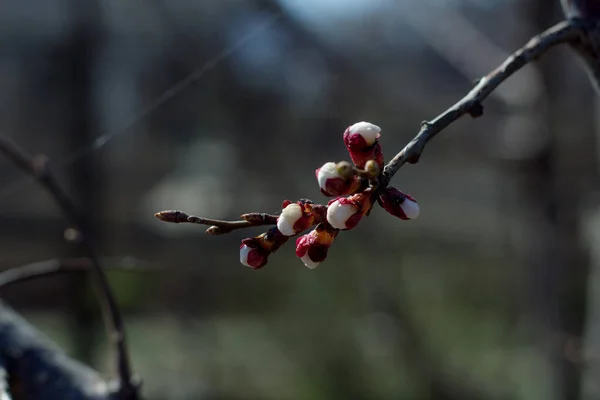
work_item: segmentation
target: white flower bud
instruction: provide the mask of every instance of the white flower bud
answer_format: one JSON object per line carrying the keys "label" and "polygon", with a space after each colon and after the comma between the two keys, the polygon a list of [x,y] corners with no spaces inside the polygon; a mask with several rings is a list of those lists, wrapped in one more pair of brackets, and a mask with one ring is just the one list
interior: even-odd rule
{"label": "white flower bud", "polygon": [[357,221],[349,221],[357,218],[355,216],[360,212],[355,205],[346,201],[346,198],[339,198],[331,203],[328,207],[327,214],[327,220],[332,227],[336,229],[348,229],[352,228],[356,225]]}
{"label": "white flower bud", "polygon": [[326,190],[328,180],[340,179],[341,177],[337,169],[337,164],[333,162],[327,162],[318,170],[317,174],[317,178],[319,186],[322,190]]}
{"label": "white flower bud", "polygon": [[277,228],[283,235],[288,236],[292,236],[297,233],[294,227],[297,222],[302,218],[303,214],[302,209],[300,205],[296,203],[292,203],[283,209],[277,221]]}
{"label": "white flower bud", "polygon": [[359,134],[364,140],[368,146],[373,145],[381,131],[380,127],[368,122],[363,121],[354,124],[350,126],[348,130],[350,135]]}

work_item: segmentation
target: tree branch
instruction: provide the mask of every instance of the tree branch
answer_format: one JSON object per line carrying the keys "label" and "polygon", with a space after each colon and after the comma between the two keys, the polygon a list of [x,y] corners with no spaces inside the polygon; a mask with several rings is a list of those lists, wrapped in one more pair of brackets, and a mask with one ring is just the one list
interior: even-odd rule
{"label": "tree branch", "polygon": [[227,221],[211,219],[190,215],[182,211],[176,210],[167,210],[154,213],[155,217],[165,222],[178,223],[192,223],[204,225],[210,225],[205,232],[212,235],[218,235],[228,233],[234,230],[251,227],[269,225],[276,225],[278,216],[264,213],[249,213],[241,215],[242,220],[236,221]]}
{"label": "tree branch", "polygon": [[119,391],[123,399],[138,399],[138,386],[133,382],[122,316],[105,273],[100,264],[93,248],[86,234],[85,225],[75,205],[68,196],[51,173],[48,164],[48,159],[41,155],[31,156],[5,135],[0,134],[0,151],[18,167],[35,178],[43,188],[48,191],[66,218],[81,234],[80,246],[91,262],[96,280],[100,289],[101,299],[100,303],[109,332],[110,337],[117,351],[117,368],[120,384]]}
{"label": "tree branch", "polygon": [[467,114],[475,118],[483,114],[482,102],[503,82],[522,67],[535,60],[551,48],[559,44],[576,40],[579,35],[585,27],[586,22],[581,20],[570,20],[559,23],[533,38],[524,46],[515,52],[499,66],[481,79],[473,89],[464,97],[451,107],[431,121],[423,122],[419,133],[385,167],[380,181],[381,187],[386,187],[392,178],[406,162],[413,164],[418,162],[427,143],[440,132],[458,119]]}
{"label": "tree branch", "polygon": [[[86,258],[58,259],[58,258],[35,262],[19,266],[0,271],[0,290],[14,283],[24,282],[35,278],[63,273],[82,272],[89,272],[93,270],[93,264],[90,259]],[[116,264],[109,263],[109,269],[132,272],[148,271],[147,267],[141,267],[138,265],[132,265],[121,261]]]}

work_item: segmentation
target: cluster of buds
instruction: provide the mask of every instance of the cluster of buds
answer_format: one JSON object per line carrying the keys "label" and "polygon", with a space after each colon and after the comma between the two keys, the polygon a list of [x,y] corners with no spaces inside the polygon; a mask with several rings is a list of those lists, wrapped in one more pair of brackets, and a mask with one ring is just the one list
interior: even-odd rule
{"label": "cluster of buds", "polygon": [[256,237],[244,239],[240,248],[240,259],[243,264],[256,269],[263,267],[267,262],[268,256],[279,248],[291,237],[311,228],[313,229],[296,240],[296,254],[307,267],[313,269],[325,260],[329,249],[340,231],[354,229],[362,219],[370,213],[376,202],[390,214],[402,220],[415,219],[419,214],[419,205],[413,197],[393,187],[379,187],[379,179],[384,167],[384,156],[379,140],[382,130],[377,126],[367,122],[359,122],[347,128],[343,135],[343,139],[350,156],[352,163],[346,161],[326,163],[315,171],[316,176],[321,192],[326,196],[334,198],[325,206],[304,199],[294,202],[287,200],[283,202],[282,210],[277,219],[277,226]]}

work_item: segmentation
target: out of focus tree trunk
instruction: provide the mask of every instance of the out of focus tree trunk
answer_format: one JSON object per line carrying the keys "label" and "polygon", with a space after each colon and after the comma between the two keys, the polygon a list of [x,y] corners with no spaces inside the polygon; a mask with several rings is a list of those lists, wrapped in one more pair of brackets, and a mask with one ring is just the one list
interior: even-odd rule
{"label": "out of focus tree trunk", "polygon": [[[546,123],[533,129],[544,130],[532,133],[540,136],[542,141],[538,151],[518,163],[518,179],[521,183],[524,211],[525,251],[523,255],[526,298],[530,315],[534,324],[535,339],[550,370],[550,386],[544,394],[566,400],[577,399],[580,395],[581,370],[566,350],[582,337],[585,323],[586,286],[589,258],[582,245],[580,207],[588,192],[587,184],[595,174],[595,142],[591,109],[582,95],[591,96],[592,90],[578,96],[578,89],[566,84],[559,77],[565,75],[569,59],[566,51],[561,54],[553,52],[538,63],[546,90],[529,111]],[[531,0],[526,11],[531,17],[531,34],[541,31],[564,17],[544,0]]]}
{"label": "out of focus tree trunk", "polygon": [[[94,60],[96,56],[100,38],[99,6],[93,1],[80,2],[76,0],[70,2],[71,31],[67,38],[68,42],[61,46],[65,75],[66,99],[69,127],[65,133],[68,138],[69,154],[75,154],[83,148],[91,145],[96,138],[98,125],[95,121],[94,87],[93,80]],[[79,206],[87,226],[87,232],[90,242],[97,246],[99,242],[99,220],[103,203],[102,190],[101,163],[97,160],[100,156],[98,152],[90,152],[77,161],[68,168],[71,192],[74,200]],[[72,327],[72,339],[77,357],[88,363],[94,364],[94,351],[98,337],[99,314],[96,307],[92,307],[90,302],[92,289],[88,275],[76,274],[69,277],[70,314]],[[66,254],[73,256],[72,245],[67,244]]]}

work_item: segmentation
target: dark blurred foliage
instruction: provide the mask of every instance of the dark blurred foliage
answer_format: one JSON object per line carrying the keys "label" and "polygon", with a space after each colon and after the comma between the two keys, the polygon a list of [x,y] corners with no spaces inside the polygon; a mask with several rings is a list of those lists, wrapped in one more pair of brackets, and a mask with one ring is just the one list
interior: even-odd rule
{"label": "dark blurred foliage", "polygon": [[[283,199],[305,197],[322,202],[313,171],[323,163],[347,158],[340,135],[349,124],[366,119],[383,127],[383,147],[389,159],[415,135],[421,121],[435,116],[463,96],[474,82],[532,36],[562,19],[559,1],[263,0],[30,1],[4,0],[0,8],[0,129],[33,153],[48,154],[59,177],[85,211],[101,256],[147,267],[146,273],[109,272],[125,313],[135,371],[143,378],[149,399],[572,399],[600,397],[600,296],[598,278],[600,219],[598,211],[597,100],[584,72],[568,49],[553,50],[540,62],[521,71],[488,99],[483,118],[458,121],[429,145],[419,164],[403,168],[392,183],[419,199],[422,215],[415,221],[398,221],[377,210],[359,228],[339,235],[326,262],[311,272],[295,257],[292,243],[280,249],[263,270],[253,271],[238,264],[239,241],[260,229],[211,238],[198,226],[164,224],[151,214],[173,208],[208,217],[232,219],[247,211],[277,212]],[[74,356],[110,374],[112,362],[90,282],[79,274],[40,279],[6,288],[3,297]],[[5,160],[0,160],[0,265],[5,268],[46,258],[80,256],[64,239],[65,223],[47,195]]]}

